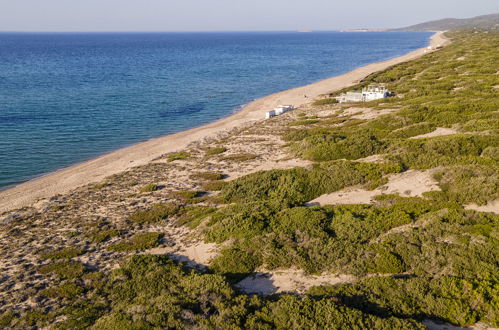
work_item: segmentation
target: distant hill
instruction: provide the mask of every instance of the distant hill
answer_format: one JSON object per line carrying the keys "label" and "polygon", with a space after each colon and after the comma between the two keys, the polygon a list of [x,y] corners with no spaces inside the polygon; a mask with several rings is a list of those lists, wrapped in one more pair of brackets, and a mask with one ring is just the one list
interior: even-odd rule
{"label": "distant hill", "polygon": [[494,14],[486,15],[469,18],[461,19],[449,18],[432,21],[427,22],[402,28],[394,29],[389,31],[431,31],[454,30],[484,29],[489,30],[495,30],[499,29],[499,12]]}

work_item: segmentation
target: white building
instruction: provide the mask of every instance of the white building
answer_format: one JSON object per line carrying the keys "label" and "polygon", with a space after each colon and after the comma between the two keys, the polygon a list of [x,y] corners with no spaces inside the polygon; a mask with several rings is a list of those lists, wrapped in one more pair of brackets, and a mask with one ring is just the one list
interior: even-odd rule
{"label": "white building", "polygon": [[280,115],[294,109],[294,106],[290,105],[280,105],[274,109],[276,115]]}
{"label": "white building", "polygon": [[364,101],[371,101],[373,100],[385,98],[390,96],[390,94],[386,87],[383,85],[372,84],[362,90],[362,95],[364,99]]}
{"label": "white building", "polygon": [[276,116],[276,114],[274,110],[270,111],[269,111],[265,113],[265,118],[268,119],[272,117]]}
{"label": "white building", "polygon": [[289,111],[295,109],[295,107],[291,105],[280,105],[273,110],[265,113],[265,118],[268,119],[272,117],[280,115]]}
{"label": "white building", "polygon": [[349,102],[363,102],[375,100],[385,98],[391,96],[391,94],[383,84],[372,84],[360,91],[354,91],[345,93],[340,95],[337,99],[340,103]]}

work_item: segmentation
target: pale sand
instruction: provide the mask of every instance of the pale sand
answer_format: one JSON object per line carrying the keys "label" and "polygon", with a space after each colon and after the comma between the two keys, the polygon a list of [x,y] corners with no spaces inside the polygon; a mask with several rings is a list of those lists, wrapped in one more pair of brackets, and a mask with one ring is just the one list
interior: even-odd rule
{"label": "pale sand", "polygon": [[473,325],[463,327],[455,326],[451,324],[447,323],[438,323],[432,320],[427,319],[422,322],[428,329],[429,330],[493,330],[493,329],[497,330],[498,328],[491,327],[486,324],[482,323],[481,322]]}
{"label": "pale sand", "polygon": [[423,134],[416,136],[411,137],[408,139],[413,139],[428,138],[442,136],[452,135],[457,133],[457,131],[451,128],[442,128],[438,127],[433,131],[429,133]]}
{"label": "pale sand", "polygon": [[307,275],[303,270],[291,269],[283,269],[285,270],[265,271],[258,272],[247,277],[235,285],[246,294],[270,295],[276,293],[283,293],[287,292],[300,293],[304,293],[313,286],[330,285],[334,285],[344,283],[353,283],[356,279],[353,275],[338,274]]}
{"label": "pale sand", "polygon": [[478,211],[481,212],[489,212],[497,214],[499,214],[499,199],[497,199],[493,201],[490,201],[485,205],[480,206],[476,204],[470,204],[465,206],[465,209]]}
{"label": "pale sand", "polygon": [[368,190],[361,188],[348,188],[329,194],[322,195],[306,204],[310,206],[321,205],[354,204],[369,204],[374,201],[374,197],[384,194],[397,194],[406,197],[422,197],[424,192],[440,190],[438,183],[432,176],[433,171],[424,171],[410,170],[405,172],[391,175],[388,178],[388,183],[374,190]]}
{"label": "pale sand", "polygon": [[[206,138],[214,137],[218,134],[252,121],[262,120],[264,113],[280,104],[292,104],[298,107],[311,102],[321,95],[353,85],[370,74],[387,68],[394,65],[420,57],[427,52],[426,48],[421,48],[400,57],[362,67],[345,74],[305,86],[276,93],[252,102],[241,111],[231,116],[204,126],[154,139],[125,148],[116,151],[87,162],[54,172],[4,191],[0,192],[0,212],[2,212],[30,205],[40,199],[66,193],[82,185],[98,182],[111,175],[123,172],[133,167],[146,164],[166,153],[182,150],[191,143]],[[449,42],[443,35],[443,32],[439,32],[432,36],[430,46],[442,46]]]}

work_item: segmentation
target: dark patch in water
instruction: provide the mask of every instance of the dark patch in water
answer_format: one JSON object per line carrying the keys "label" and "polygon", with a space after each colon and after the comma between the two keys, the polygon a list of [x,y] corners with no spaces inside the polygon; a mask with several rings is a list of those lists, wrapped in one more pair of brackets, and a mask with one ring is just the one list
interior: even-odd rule
{"label": "dark patch in water", "polygon": [[175,114],[191,114],[200,112],[206,109],[206,105],[203,103],[195,103],[188,105],[162,111],[159,113],[160,117],[168,117]]}

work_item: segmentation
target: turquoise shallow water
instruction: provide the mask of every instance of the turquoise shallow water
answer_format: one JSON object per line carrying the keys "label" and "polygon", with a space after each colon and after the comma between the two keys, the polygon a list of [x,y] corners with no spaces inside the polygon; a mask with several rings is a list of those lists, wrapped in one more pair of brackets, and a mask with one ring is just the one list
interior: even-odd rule
{"label": "turquoise shallow water", "polygon": [[271,93],[299,86],[347,72],[362,65],[395,57],[426,45],[432,33],[390,33],[347,33],[329,32],[307,33],[281,32],[240,32],[236,33],[190,33],[44,34],[0,33],[0,187],[6,187],[140,141],[202,125],[228,115],[244,104]]}

